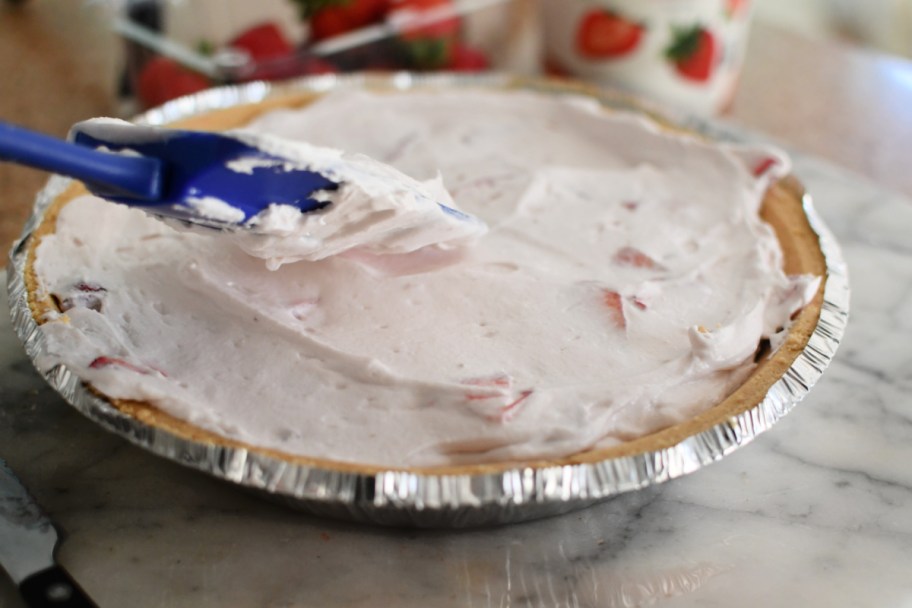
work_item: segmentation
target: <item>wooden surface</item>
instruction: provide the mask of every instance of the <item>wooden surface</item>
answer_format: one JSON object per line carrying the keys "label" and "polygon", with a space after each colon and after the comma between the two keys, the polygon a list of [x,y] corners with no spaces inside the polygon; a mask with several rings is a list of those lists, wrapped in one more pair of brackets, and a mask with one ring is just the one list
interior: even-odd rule
{"label": "wooden surface", "polygon": [[[0,2],[0,119],[63,137],[74,122],[95,116],[112,114],[116,105],[114,68],[120,48],[118,41],[108,32],[98,11],[82,9],[83,2],[68,0],[33,1],[21,7],[10,8],[4,0]],[[30,210],[35,193],[47,179],[48,174],[0,162],[0,244],[4,257],[12,241],[17,237]]]}
{"label": "wooden surface", "polygon": [[[814,41],[758,23],[752,36],[741,87],[727,119],[792,146],[854,170],[892,190],[912,196],[912,172],[905,167],[912,156],[912,62],[833,43]],[[71,0],[34,0],[19,9],[0,4],[0,112],[0,118],[62,136],[73,122],[90,117],[114,114],[117,103],[114,93],[121,45],[106,29],[101,9]],[[35,171],[0,163],[0,246],[5,251],[19,232],[45,176]]]}

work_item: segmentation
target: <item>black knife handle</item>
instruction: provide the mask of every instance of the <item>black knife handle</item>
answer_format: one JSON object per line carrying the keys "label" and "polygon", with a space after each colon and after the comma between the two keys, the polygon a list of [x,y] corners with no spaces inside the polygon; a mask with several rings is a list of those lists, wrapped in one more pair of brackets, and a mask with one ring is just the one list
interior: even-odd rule
{"label": "black knife handle", "polygon": [[97,608],[97,606],[75,582],[63,568],[58,566],[53,566],[27,577],[19,585],[19,589],[22,596],[29,608]]}

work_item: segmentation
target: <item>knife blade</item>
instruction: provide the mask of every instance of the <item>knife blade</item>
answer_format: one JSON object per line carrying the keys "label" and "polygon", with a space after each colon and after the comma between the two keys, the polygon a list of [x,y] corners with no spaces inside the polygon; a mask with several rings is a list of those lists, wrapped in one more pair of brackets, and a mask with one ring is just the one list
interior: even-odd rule
{"label": "knife blade", "polygon": [[58,532],[3,459],[0,459],[0,564],[18,587],[23,599],[30,608],[98,608],[60,565],[55,562],[54,553],[58,540]]}

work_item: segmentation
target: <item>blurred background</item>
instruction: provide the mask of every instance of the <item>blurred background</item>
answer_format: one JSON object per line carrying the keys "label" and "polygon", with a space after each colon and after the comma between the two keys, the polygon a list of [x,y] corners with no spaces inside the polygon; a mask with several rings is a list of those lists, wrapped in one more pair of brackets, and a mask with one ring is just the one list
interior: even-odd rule
{"label": "blurred background", "polygon": [[836,39],[904,56],[912,56],[912,0],[757,0],[757,18],[775,24],[792,29],[806,36]]}
{"label": "blurred background", "polygon": [[[361,70],[407,70],[475,73],[493,69],[525,74],[562,73],[623,86],[697,112],[717,114],[873,176],[899,189],[912,188],[912,179],[898,153],[912,127],[909,105],[912,75],[912,0],[256,0],[0,0],[0,117],[61,137],[78,120],[100,115],[128,116],[171,99],[222,83]],[[47,176],[36,171],[0,164],[0,248],[4,248],[20,231],[32,199]],[[711,5],[713,17],[694,12]],[[697,25],[713,19],[709,33]],[[415,20],[416,13],[434,16],[427,21]],[[645,43],[654,34],[663,38]]]}
{"label": "blurred background", "polygon": [[[63,0],[0,0],[0,62],[24,61],[17,66],[39,78],[43,68],[32,59],[48,57],[50,49],[78,49],[79,56],[69,55],[76,81],[93,81],[91,94],[136,103],[119,108],[122,114],[156,105],[173,96],[193,92],[204,85],[258,79],[280,79],[307,74],[368,69],[453,70],[470,72],[493,68],[528,74],[540,71],[535,10],[537,3],[548,4],[548,0],[301,0]],[[912,0],[752,0],[753,22],[784,28],[807,38],[838,41],[899,56],[912,57]],[[347,33],[369,29],[390,18],[390,10],[405,14],[414,9],[441,9],[462,3],[465,12],[400,35],[365,43],[365,38],[344,41],[350,48],[324,49],[309,61],[287,61],[294,50],[316,48]],[[171,60],[148,64],[161,44]],[[638,3],[606,0],[588,4],[612,6]],[[1,84],[4,92],[13,93],[17,78]],[[27,39],[32,52],[23,56],[21,40]],[[750,0],[726,0],[729,5],[749,5]],[[183,69],[162,66],[176,59]],[[93,73],[91,79],[79,78],[86,71]],[[54,31],[55,39],[47,39],[46,31]],[[193,56],[203,61],[193,65]]]}

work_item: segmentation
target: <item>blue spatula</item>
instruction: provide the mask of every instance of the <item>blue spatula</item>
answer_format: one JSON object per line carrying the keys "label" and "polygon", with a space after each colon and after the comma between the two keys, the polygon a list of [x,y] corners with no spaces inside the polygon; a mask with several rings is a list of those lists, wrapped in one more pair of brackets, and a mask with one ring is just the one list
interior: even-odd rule
{"label": "blue spatula", "polygon": [[[248,220],[272,204],[291,205],[306,213],[327,205],[312,196],[318,192],[338,189],[340,184],[316,172],[297,167],[280,158],[232,137],[213,133],[145,127],[112,121],[99,127],[98,122],[77,124],[71,134],[72,143],[0,122],[0,159],[46,170],[80,179],[96,195],[121,203],[144,208],[147,212],[213,228],[238,230]],[[220,201],[239,211],[228,217],[201,213],[199,205],[194,203],[206,198]],[[245,171],[228,168],[239,163],[252,169]]]}

